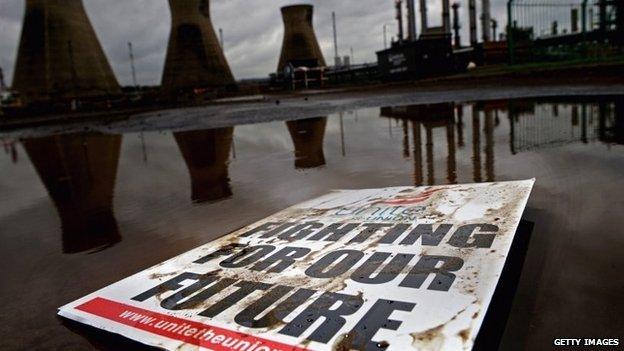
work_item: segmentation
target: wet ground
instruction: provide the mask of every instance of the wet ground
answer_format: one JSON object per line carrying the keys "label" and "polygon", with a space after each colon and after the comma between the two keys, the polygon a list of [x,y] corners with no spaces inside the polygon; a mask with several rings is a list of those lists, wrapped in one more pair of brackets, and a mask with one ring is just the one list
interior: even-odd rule
{"label": "wet ground", "polygon": [[157,130],[141,132],[141,123],[110,128],[108,135],[91,131],[60,134],[22,132],[3,139],[5,153],[0,151],[0,259],[1,269],[0,349],[118,349],[112,341],[64,323],[56,315],[56,308],[77,298],[299,202],[321,195],[332,189],[477,182],[534,178],[538,179],[523,219],[535,224],[501,350],[551,349],[554,338],[583,337],[620,338],[624,329],[623,281],[624,245],[624,96],[576,96],[371,108],[312,118],[205,129],[195,118],[187,120],[182,131]]}

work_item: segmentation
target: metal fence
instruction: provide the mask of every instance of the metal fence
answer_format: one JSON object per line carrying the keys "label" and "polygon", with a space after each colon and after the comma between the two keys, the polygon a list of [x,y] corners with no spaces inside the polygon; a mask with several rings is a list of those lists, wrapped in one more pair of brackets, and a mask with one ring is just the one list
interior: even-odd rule
{"label": "metal fence", "polygon": [[567,59],[592,59],[604,57],[621,51],[621,42],[623,34],[622,22],[624,1],[616,0],[508,0],[507,6],[508,14],[508,24],[507,33],[510,59],[511,63],[531,61],[547,61]]}

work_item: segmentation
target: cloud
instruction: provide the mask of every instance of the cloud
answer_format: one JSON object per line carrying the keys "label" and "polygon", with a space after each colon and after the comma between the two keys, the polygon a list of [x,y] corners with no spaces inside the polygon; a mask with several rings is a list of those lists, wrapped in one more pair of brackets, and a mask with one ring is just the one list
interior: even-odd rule
{"label": "cloud", "polygon": [[[388,24],[388,40],[396,31],[393,0],[305,0],[301,1],[287,0],[211,0],[211,15],[216,32],[221,27],[224,32],[226,56],[237,79],[266,76],[276,69],[280,51],[283,32],[280,10],[281,6],[297,3],[308,3],[315,6],[314,24],[316,33],[327,62],[333,62],[334,55],[331,12],[335,11],[337,18],[338,42],[341,56],[348,55],[353,47],[354,62],[376,62],[375,51],[383,49],[383,23]],[[170,28],[170,15],[167,0],[84,0],[88,15],[119,81],[124,85],[132,83],[131,72],[127,43],[132,41],[139,84],[160,84]],[[0,0],[0,66],[4,69],[6,79],[10,82],[12,78],[24,9],[24,0]],[[428,0],[430,25],[441,23],[441,0]],[[493,13],[500,21],[499,29],[504,27],[505,0],[493,0],[492,5]],[[459,1],[463,6],[461,14],[465,44],[467,40],[467,1]]]}

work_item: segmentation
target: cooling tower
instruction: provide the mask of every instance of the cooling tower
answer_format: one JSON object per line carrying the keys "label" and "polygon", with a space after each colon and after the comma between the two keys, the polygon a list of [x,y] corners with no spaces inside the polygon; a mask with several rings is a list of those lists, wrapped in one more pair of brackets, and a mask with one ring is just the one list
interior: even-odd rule
{"label": "cooling tower", "polygon": [[295,168],[300,169],[313,168],[325,165],[325,160],[323,148],[324,137],[327,121],[327,117],[311,118],[286,122],[295,148]]}
{"label": "cooling tower", "polygon": [[181,132],[174,133],[174,137],[183,156],[191,177],[191,196],[193,201],[198,203],[221,200],[232,196],[228,168],[228,162],[231,148],[234,129],[233,127],[215,129]]}
{"label": "cooling tower", "polygon": [[288,63],[292,63],[295,66],[302,66],[313,67],[326,65],[323,55],[318,43],[313,27],[313,6],[309,5],[284,6],[281,10],[285,28],[281,54],[277,70],[281,72]]}
{"label": "cooling tower", "polygon": [[61,221],[63,240],[63,253],[73,253],[98,249],[113,245],[121,240],[113,210],[113,197],[122,137],[118,135],[73,134],[22,140],[23,145],[31,161],[55,206]]}
{"label": "cooling tower", "polygon": [[191,90],[195,88],[219,88],[235,86],[235,81],[220,45],[210,19],[209,0],[169,0],[172,19],[171,31],[162,81],[164,91],[172,91]]}
{"label": "cooling tower", "polygon": [[121,90],[92,27],[81,0],[27,0],[23,26],[12,87],[20,93],[25,102],[80,98],[120,94]]}

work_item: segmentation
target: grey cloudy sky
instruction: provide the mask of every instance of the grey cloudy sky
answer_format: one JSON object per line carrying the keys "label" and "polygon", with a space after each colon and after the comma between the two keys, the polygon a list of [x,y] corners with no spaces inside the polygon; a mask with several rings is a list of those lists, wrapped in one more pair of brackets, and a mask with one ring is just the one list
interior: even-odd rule
{"label": "grey cloudy sky", "polygon": [[[375,52],[383,47],[383,24],[388,23],[389,37],[396,34],[394,0],[211,0],[211,13],[215,30],[223,28],[225,35],[225,53],[236,79],[259,77],[265,77],[276,68],[280,52],[283,29],[279,8],[285,5],[299,3],[309,3],[315,6],[314,26],[322,49],[328,62],[332,62],[333,50],[331,11],[337,14],[340,55],[348,55],[352,46],[354,53],[354,62],[376,62]],[[145,85],[159,84],[161,77],[170,28],[170,15],[167,0],[84,0],[88,15],[120,83],[131,84],[131,73],[126,42],[132,41],[135,53],[135,63],[139,83]],[[11,83],[24,9],[24,0],[0,0],[0,66],[4,70],[7,81]],[[441,22],[441,0],[428,0],[430,26],[437,25]],[[492,13],[499,21],[499,28],[505,28],[505,0],[492,0]],[[462,6],[461,15],[464,33],[467,27],[467,0],[458,0]],[[465,33],[462,40],[466,43],[468,39]]]}

